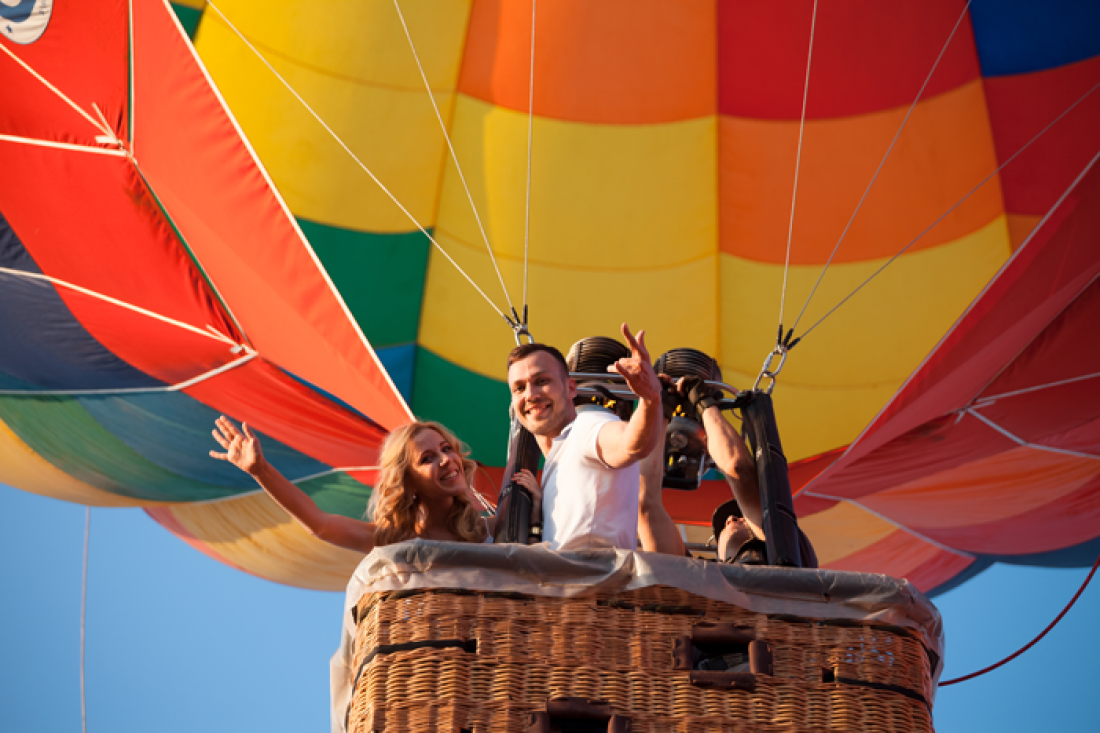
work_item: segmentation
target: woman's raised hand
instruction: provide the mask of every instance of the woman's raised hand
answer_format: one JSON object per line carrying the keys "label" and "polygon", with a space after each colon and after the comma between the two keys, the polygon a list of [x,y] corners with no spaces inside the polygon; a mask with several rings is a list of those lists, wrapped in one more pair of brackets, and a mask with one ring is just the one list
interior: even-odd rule
{"label": "woman's raised hand", "polygon": [[265,463],[259,440],[254,434],[246,423],[242,423],[241,431],[225,416],[220,416],[216,422],[216,429],[212,431],[212,435],[226,452],[220,453],[212,450],[209,454],[213,458],[230,462],[235,466],[249,474],[253,474]]}

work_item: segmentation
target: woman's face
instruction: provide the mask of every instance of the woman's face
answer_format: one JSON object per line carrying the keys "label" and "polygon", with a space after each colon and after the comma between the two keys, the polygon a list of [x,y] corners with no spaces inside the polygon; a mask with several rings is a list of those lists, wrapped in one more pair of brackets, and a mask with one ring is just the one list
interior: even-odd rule
{"label": "woman's face", "polygon": [[406,474],[406,485],[423,499],[430,502],[433,498],[450,497],[466,492],[467,486],[461,457],[440,433],[432,429],[423,429],[413,438],[411,448],[411,458]]}

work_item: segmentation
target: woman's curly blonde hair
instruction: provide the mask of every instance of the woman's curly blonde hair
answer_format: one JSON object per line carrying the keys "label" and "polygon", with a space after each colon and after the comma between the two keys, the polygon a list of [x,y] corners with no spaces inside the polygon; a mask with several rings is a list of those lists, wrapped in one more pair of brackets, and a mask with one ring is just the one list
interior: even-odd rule
{"label": "woman's curly blonde hair", "polygon": [[[375,542],[378,547],[418,537],[423,530],[427,512],[415,493],[405,488],[405,477],[413,456],[413,439],[424,430],[433,430],[443,437],[461,458],[468,488],[472,486],[477,463],[468,457],[469,449],[455,434],[439,423],[432,421],[415,421],[390,432],[383,444],[379,461],[380,471],[368,505],[367,518],[376,524]],[[456,496],[447,523],[448,528],[467,542],[483,542],[487,534],[486,528],[478,510],[465,492]]]}

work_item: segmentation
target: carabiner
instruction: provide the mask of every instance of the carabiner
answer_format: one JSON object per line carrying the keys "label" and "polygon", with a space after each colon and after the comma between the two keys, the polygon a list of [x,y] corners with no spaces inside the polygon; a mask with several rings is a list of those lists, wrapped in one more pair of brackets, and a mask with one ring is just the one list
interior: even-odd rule
{"label": "carabiner", "polygon": [[[756,392],[762,380],[767,376],[771,381],[766,390],[766,394],[771,394],[774,389],[777,375],[780,373],[785,363],[789,349],[781,344],[777,344],[773,350],[767,357],[762,367],[761,371],[753,385],[752,390]],[[772,369],[772,364],[776,356],[780,358],[778,366]]]}

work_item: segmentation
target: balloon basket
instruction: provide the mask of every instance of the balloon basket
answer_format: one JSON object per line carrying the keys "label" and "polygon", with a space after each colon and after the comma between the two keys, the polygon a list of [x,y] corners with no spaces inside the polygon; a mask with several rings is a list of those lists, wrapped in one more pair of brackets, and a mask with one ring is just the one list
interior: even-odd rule
{"label": "balloon basket", "polygon": [[[829,731],[932,732],[931,705],[938,665],[938,614],[927,625],[886,623],[906,616],[908,609],[879,607],[862,619],[759,612],[667,584],[609,591],[605,588],[564,598],[525,592],[431,587],[366,592],[354,603],[351,668],[354,684],[345,720],[349,733],[424,731],[568,731],[567,721],[583,725],[575,730],[761,732]],[[865,598],[888,597],[901,582],[881,576],[749,567],[753,585],[766,588],[768,573],[784,579],[798,573],[852,576]],[[800,589],[786,599],[772,598],[773,610],[836,606],[830,599],[808,601]],[[703,561],[665,557],[689,573],[700,569]],[[474,583],[492,574],[466,565]]]}

